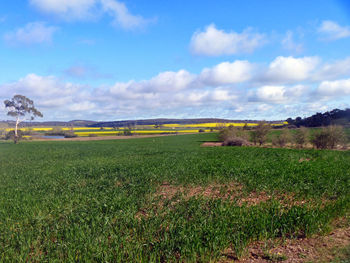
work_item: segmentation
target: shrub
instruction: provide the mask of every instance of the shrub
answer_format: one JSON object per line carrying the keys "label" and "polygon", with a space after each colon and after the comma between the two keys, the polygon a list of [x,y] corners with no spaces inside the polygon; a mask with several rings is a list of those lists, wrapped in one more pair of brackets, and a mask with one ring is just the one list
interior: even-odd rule
{"label": "shrub", "polygon": [[307,128],[303,127],[302,127],[298,129],[297,129],[293,135],[293,141],[295,145],[299,148],[303,148],[308,142],[309,132]]}
{"label": "shrub", "polygon": [[64,137],[67,138],[74,138],[78,136],[74,133],[75,132],[70,131],[68,131],[64,133]]}
{"label": "shrub", "polygon": [[93,134],[89,134],[88,137],[97,137],[99,135],[95,134],[91,133]]}
{"label": "shrub", "polygon": [[197,131],[201,133],[204,132],[206,131],[203,129],[200,129]]}
{"label": "shrub", "polygon": [[230,127],[224,128],[219,132],[219,140],[222,141],[224,146],[247,146],[251,144],[248,140],[248,136],[247,132],[242,129],[232,126],[228,126]]}
{"label": "shrub", "polygon": [[123,131],[123,135],[126,136],[132,136],[133,135],[130,129],[126,129]]}
{"label": "shrub", "polygon": [[284,128],[280,133],[275,135],[272,139],[272,144],[276,146],[283,147],[288,143],[291,141],[291,137],[288,129]]}
{"label": "shrub", "polygon": [[233,126],[229,126],[229,127],[221,129],[219,133],[219,139],[220,141],[224,141],[228,139],[237,138],[237,137],[242,138],[248,140],[248,136],[247,132],[242,129]]}
{"label": "shrub", "polygon": [[312,137],[311,142],[317,149],[333,149],[340,144],[346,144],[345,135],[342,126],[333,125],[331,126],[325,127],[320,130],[315,132]]}
{"label": "shrub", "polygon": [[223,146],[249,146],[252,144],[249,141],[243,138],[239,137],[233,137],[235,138],[230,138],[226,139],[223,143]]}
{"label": "shrub", "polygon": [[269,132],[271,129],[271,125],[265,122],[259,122],[258,124],[252,132],[251,134],[251,138],[252,142],[256,145],[258,142],[260,146],[264,144],[267,140],[267,136]]}
{"label": "shrub", "polygon": [[15,133],[15,132],[16,131],[13,130],[9,131],[7,134],[6,132],[5,139],[6,140],[12,140],[16,143],[20,140],[21,140],[23,136],[23,132],[22,130],[18,130],[17,133],[18,136],[16,138]]}

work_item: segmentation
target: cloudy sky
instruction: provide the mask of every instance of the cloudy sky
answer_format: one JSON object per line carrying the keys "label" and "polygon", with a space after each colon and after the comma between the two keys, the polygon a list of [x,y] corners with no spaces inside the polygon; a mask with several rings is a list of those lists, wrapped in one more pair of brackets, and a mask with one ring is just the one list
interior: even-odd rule
{"label": "cloudy sky", "polygon": [[[150,0],[13,0],[0,2],[0,101],[11,98],[14,94],[21,94],[33,99],[38,109],[44,113],[44,120],[69,120],[78,119],[101,120],[115,120],[168,117],[183,118],[212,117],[236,119],[255,119],[276,120],[308,115],[333,109],[350,107],[350,4],[345,0],[296,0],[292,1],[270,0],[265,1],[257,0],[236,1],[232,0],[180,0],[172,1]],[[2,105],[0,119],[8,119]]]}

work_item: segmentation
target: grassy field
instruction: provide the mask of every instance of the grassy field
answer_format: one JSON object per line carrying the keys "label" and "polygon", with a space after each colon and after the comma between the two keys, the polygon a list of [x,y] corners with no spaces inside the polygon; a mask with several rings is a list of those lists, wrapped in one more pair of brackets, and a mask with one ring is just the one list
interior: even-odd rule
{"label": "grassy field", "polygon": [[23,142],[16,144],[4,142],[0,144],[0,261],[23,262],[180,262],[207,262],[221,259],[223,251],[229,248],[239,257],[250,242],[278,237],[302,237],[328,231],[332,221],[350,212],[350,151],[330,151],[282,149],[225,147],[202,148],[202,142],[216,140],[216,134],[196,134],[176,136],[110,141],[68,142]]}

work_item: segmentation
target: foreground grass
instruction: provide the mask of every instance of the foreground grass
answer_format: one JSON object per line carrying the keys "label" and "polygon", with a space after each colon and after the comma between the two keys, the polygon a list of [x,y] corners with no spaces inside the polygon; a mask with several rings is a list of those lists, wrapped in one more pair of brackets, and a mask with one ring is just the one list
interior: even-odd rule
{"label": "foreground grass", "polygon": [[[223,250],[229,247],[239,256],[250,242],[277,237],[290,237],[305,236],[326,231],[333,219],[340,217],[350,210],[350,152],[279,149],[221,147],[215,148],[200,148],[201,142],[215,139],[215,134],[199,134],[154,138],[112,141],[70,142],[24,142],[17,145],[6,143],[0,144],[0,261],[22,262],[26,261],[137,262],[181,261],[196,262],[206,262],[220,258]],[[296,200],[313,200],[305,203],[282,204],[277,198],[251,205],[245,204],[241,205],[236,201],[198,196],[187,198],[180,194],[166,201],[160,201],[155,193],[163,182],[175,185],[188,186],[218,184],[236,182],[242,185],[242,195],[253,192],[282,193],[293,195]]]}

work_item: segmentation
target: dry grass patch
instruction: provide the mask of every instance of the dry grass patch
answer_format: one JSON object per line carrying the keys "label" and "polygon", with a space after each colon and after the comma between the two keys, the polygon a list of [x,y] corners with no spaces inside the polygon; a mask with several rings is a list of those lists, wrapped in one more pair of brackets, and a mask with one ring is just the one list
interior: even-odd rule
{"label": "dry grass patch", "polygon": [[172,200],[176,197],[183,198],[187,200],[194,197],[202,197],[212,199],[219,199],[235,202],[240,206],[244,205],[249,206],[257,205],[263,202],[266,202],[273,199],[280,201],[281,204],[288,207],[296,205],[301,205],[314,203],[314,200],[300,200],[292,193],[268,193],[263,191],[261,192],[253,191],[247,194],[243,189],[243,185],[237,182],[232,182],[225,184],[214,183],[207,186],[189,186],[173,185],[167,182],[163,182],[158,188],[154,196],[157,199],[164,202],[165,200],[180,201],[180,199],[176,200]]}
{"label": "dry grass patch", "polygon": [[201,143],[201,147],[216,147],[223,146],[223,143],[221,142],[206,142],[202,144]]}
{"label": "dry grass patch", "polygon": [[290,239],[284,240],[280,239],[272,241],[264,241],[255,242],[248,247],[245,257],[238,259],[232,249],[228,249],[223,253],[223,257],[219,262],[223,263],[230,262],[235,262],[239,263],[248,262],[254,263],[261,262],[283,262],[287,263],[318,262],[330,262],[337,256],[340,249],[350,245],[350,227],[336,229],[324,237],[319,235],[311,238]]}
{"label": "dry grass patch", "polygon": [[[188,200],[192,198],[220,199],[231,202],[241,207],[244,206],[253,206],[258,205],[261,203],[267,202],[273,199],[279,201],[282,205],[286,207],[316,204],[316,200],[301,200],[295,197],[293,193],[277,193],[270,194],[264,191],[260,192],[254,191],[248,193],[243,190],[243,185],[237,182],[232,182],[225,184],[215,183],[205,186],[192,186],[174,185],[168,182],[164,182],[157,188],[156,192],[149,197],[150,203],[148,207],[144,207],[139,210],[136,215],[137,218],[148,218],[152,210],[155,214],[166,206],[172,208],[178,203],[183,200]],[[328,201],[324,201],[325,204]]]}

